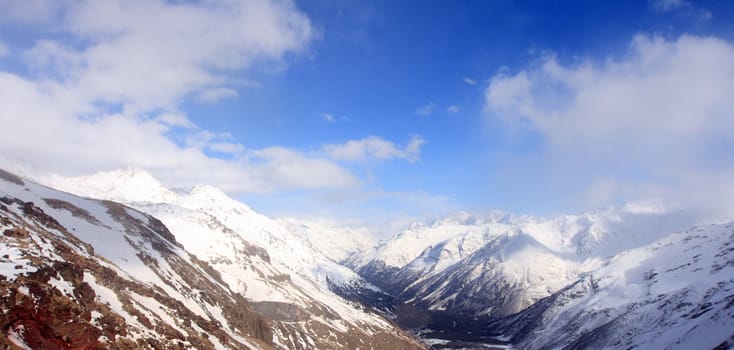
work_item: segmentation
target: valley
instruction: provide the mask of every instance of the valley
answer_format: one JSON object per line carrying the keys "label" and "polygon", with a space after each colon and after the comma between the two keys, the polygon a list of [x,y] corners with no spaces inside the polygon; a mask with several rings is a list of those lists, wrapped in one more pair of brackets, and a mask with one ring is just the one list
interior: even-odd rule
{"label": "valley", "polygon": [[[304,222],[272,220],[212,187],[198,186],[186,191],[167,189],[147,173],[135,168],[83,177],[58,179],[51,185],[68,192],[62,192],[3,171],[1,183],[3,230],[2,242],[5,300],[23,300],[23,294],[36,298],[35,307],[50,308],[79,304],[81,314],[72,319],[97,336],[68,340],[102,347],[147,343],[216,348],[338,349],[348,348],[397,349],[615,348],[639,346],[672,349],[722,347],[734,341],[734,224],[696,225],[675,233],[671,226],[689,226],[687,213],[655,206],[638,206],[544,219],[494,212],[481,218],[462,213],[428,223],[417,223],[370,248],[362,248],[354,241],[323,247],[314,235],[339,234],[339,228]],[[62,330],[54,316],[41,325],[16,320],[3,333],[13,344],[53,344],[49,334]],[[64,266],[74,273],[53,274]],[[223,332],[213,333],[213,325],[223,326]],[[6,313],[26,312],[11,306]]]}
{"label": "valley", "polygon": [[555,1],[323,0],[0,0],[0,350],[734,350],[734,0]]}

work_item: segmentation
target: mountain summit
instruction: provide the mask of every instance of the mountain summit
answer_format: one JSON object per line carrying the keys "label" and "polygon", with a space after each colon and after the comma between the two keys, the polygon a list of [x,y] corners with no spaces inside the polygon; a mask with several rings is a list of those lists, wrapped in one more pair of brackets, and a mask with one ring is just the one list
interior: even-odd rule
{"label": "mountain summit", "polygon": [[134,167],[130,167],[123,169],[97,173],[93,175],[70,178],[56,175],[51,177],[45,182],[50,185],[78,195],[93,198],[104,198],[110,200],[132,202],[168,202],[175,201],[178,196],[162,184],[148,172],[142,169]]}

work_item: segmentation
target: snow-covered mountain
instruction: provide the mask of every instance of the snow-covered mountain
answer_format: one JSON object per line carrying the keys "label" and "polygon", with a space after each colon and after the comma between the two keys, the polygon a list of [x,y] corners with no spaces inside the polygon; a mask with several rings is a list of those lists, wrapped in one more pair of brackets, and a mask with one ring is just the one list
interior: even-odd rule
{"label": "snow-covered mountain", "polygon": [[[347,268],[335,263],[319,251],[306,236],[295,233],[276,221],[258,213],[248,206],[229,197],[221,191],[211,186],[201,185],[185,190],[181,189],[169,190],[144,170],[133,168],[123,170],[99,173],[94,175],[71,178],[55,177],[48,181],[50,185],[78,195],[116,201],[130,205],[158,217],[166,224],[175,228],[182,242],[196,253],[205,254],[212,254],[223,259],[228,258],[227,252],[221,250],[222,244],[226,245],[233,236],[267,250],[274,265],[296,273],[300,277],[316,281],[327,287],[327,280],[349,283],[361,278]],[[226,229],[232,230],[235,234],[215,239],[209,231],[221,231]],[[190,232],[192,223],[204,232]],[[212,242],[220,243],[219,247]]]}
{"label": "snow-covered mountain", "polygon": [[722,225],[698,226],[683,232],[669,235],[648,245],[626,251],[614,257],[602,267],[585,274],[573,283],[522,312],[490,325],[522,349],[544,349],[553,348],[576,349],[590,348],[623,349],[639,348],[648,349],[731,349],[734,345],[734,223]]}
{"label": "snow-covered mountain", "polygon": [[[415,349],[424,347],[381,317],[343,299],[330,290],[330,286],[357,292],[361,289],[374,293],[379,291],[351,271],[312,249],[307,241],[290,232],[281,225],[209,186],[198,186],[187,191],[169,190],[144,171],[133,169],[71,179],[56,178],[46,182],[83,196],[104,199],[104,201],[82,199],[19,179],[20,183],[0,180],[3,192],[22,201],[46,204],[40,207],[53,218],[60,217],[74,219],[69,226],[63,221],[61,225],[72,232],[79,231],[79,221],[89,220],[80,242],[89,242],[94,248],[94,256],[113,265],[132,279],[140,279],[151,288],[170,292],[165,283],[187,292],[181,292],[180,303],[187,306],[209,302],[220,308],[210,311],[205,304],[196,308],[224,325],[230,313],[239,318],[251,309],[253,317],[263,324],[264,339],[260,340],[254,331],[251,339],[245,337],[248,333],[234,329],[229,337],[237,341],[221,340],[228,348],[240,348],[260,343],[282,349],[402,348]],[[216,281],[222,290],[244,306],[224,305],[220,300],[211,301],[216,295],[187,284],[203,279],[186,273],[180,281],[154,250],[163,249],[157,241],[147,244],[129,239],[120,232],[105,238],[97,233],[99,225],[116,229],[121,225],[101,220],[104,206],[111,206],[138,220],[153,220],[175,247],[175,252]],[[41,198],[58,198],[85,210],[67,209],[67,204],[54,204]],[[146,270],[145,266],[161,269],[159,276]],[[117,200],[138,210],[134,210],[107,200]],[[145,309],[156,314],[158,306],[154,305]],[[108,298],[109,305],[116,305],[114,298]],[[12,254],[28,254],[19,249]],[[6,178],[17,179],[8,173]],[[209,332],[205,329],[196,334]]]}
{"label": "snow-covered mountain", "polygon": [[0,342],[22,349],[188,348],[209,349],[271,349],[273,344],[272,332],[265,319],[258,315],[243,297],[233,292],[210,266],[187,252],[166,227],[157,219],[114,202],[84,199],[36,184],[0,170],[0,261],[3,329],[0,333]]}
{"label": "snow-covered mountain", "polygon": [[[347,297],[396,314],[399,323],[434,338],[434,348],[472,347],[477,341],[489,344],[494,336],[522,349],[655,348],[666,349],[733,348],[734,340],[734,224],[689,226],[699,217],[688,211],[638,204],[575,215],[541,218],[494,212],[480,217],[462,213],[425,223],[416,223],[371,249],[360,251],[369,242],[359,232],[327,224],[289,219],[271,220],[209,185],[170,191],[143,170],[128,169],[79,178],[56,178],[46,181],[71,192],[98,199],[86,199],[44,187],[0,170],[0,238],[4,329],[0,341],[30,348],[65,346],[95,348],[119,347],[333,349],[415,349],[425,347],[384,318],[342,297]],[[369,283],[339,262],[346,263],[380,288]]]}
{"label": "snow-covered mountain", "polygon": [[353,256],[369,249],[373,247],[374,243],[366,229],[362,228],[353,228],[327,222],[292,218],[284,218],[276,220],[289,230],[310,242],[312,247],[325,256],[337,262],[342,262]]}
{"label": "snow-covered mountain", "polygon": [[505,316],[522,310],[542,298],[548,296],[574,280],[583,273],[592,270],[619,252],[651,242],[669,232],[694,224],[694,216],[686,211],[666,209],[658,205],[629,205],[621,208],[574,215],[565,215],[546,219],[527,216],[516,216],[500,212],[493,212],[483,217],[477,217],[462,213],[426,224],[416,223],[362,255],[351,258],[346,263],[367,279],[404,301],[433,310],[446,310],[474,316]]}

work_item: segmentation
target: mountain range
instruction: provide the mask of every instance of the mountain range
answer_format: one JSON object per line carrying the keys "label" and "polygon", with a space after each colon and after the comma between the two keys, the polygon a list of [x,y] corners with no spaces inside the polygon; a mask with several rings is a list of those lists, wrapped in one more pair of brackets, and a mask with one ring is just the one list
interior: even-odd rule
{"label": "mountain range", "polygon": [[[147,173],[132,168],[58,183],[59,187],[81,196],[54,190],[3,171],[0,190],[3,224],[4,285],[10,299],[4,303],[7,317],[20,313],[21,320],[5,319],[13,324],[5,332],[6,339],[21,347],[42,348],[86,347],[107,348],[221,348],[338,349],[349,348],[380,349],[420,349],[423,345],[382,317],[336,295],[328,287],[331,282],[349,289],[376,289],[353,272],[311,249],[308,243],[279,224],[209,186],[197,186],[186,192],[167,190]],[[67,327],[56,327],[72,321],[89,329],[89,339],[77,340]],[[75,272],[68,278],[55,273],[58,264],[70,264]],[[46,310],[45,323],[38,325],[38,310]],[[68,305],[74,310],[57,313],[58,304]],[[35,292],[42,285],[44,297]]]}
{"label": "mountain range", "polygon": [[131,168],[80,177],[48,177],[39,183],[0,171],[0,205],[4,319],[3,341],[17,348],[75,348],[356,349],[487,348],[554,349],[638,348],[677,349],[734,348],[734,224],[703,224],[695,211],[652,203],[638,203],[580,214],[541,218],[495,211],[480,215],[460,213],[427,222],[416,222],[387,239],[374,244],[365,230],[294,218],[272,219],[206,184],[187,189],[169,189],[143,170]]}

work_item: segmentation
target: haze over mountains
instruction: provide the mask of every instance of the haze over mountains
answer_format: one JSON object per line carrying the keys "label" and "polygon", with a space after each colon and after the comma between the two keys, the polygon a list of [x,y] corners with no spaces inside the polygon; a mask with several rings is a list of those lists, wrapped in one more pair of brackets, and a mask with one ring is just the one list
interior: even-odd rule
{"label": "haze over mountains", "polygon": [[195,347],[202,348],[356,349],[483,348],[510,346],[520,348],[709,348],[734,346],[734,224],[691,226],[695,216],[684,210],[670,210],[658,205],[632,205],[621,208],[545,219],[497,212],[479,218],[462,212],[430,223],[417,223],[370,248],[363,236],[344,236],[344,229],[290,219],[278,221],[268,218],[210,186],[196,186],[188,190],[168,190],[143,169],[128,169],[75,178],[55,178],[47,182],[67,194],[3,171],[0,182],[3,228],[2,244],[6,327],[2,335],[5,342],[21,348]]}

